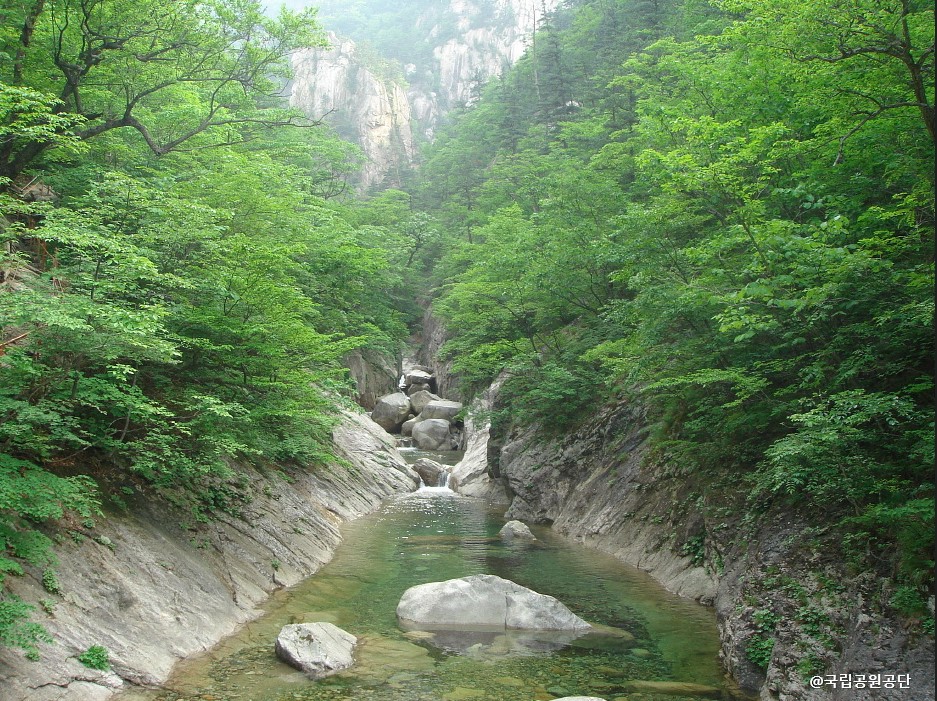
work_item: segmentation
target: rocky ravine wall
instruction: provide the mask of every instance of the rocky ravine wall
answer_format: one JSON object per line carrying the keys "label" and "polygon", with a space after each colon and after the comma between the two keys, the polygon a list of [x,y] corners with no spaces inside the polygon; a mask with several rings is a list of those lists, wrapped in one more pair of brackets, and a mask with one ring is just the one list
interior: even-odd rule
{"label": "rocky ravine wall", "polygon": [[[693,480],[675,466],[657,465],[647,459],[643,413],[636,407],[621,405],[602,409],[573,434],[545,440],[530,429],[488,438],[490,427],[483,420],[469,436],[469,452],[455,471],[461,492],[509,500],[505,517],[552,525],[559,532],[649,572],[669,590],[717,607],[724,663],[744,691],[767,701],[798,701],[886,699],[934,699],[934,638],[910,634],[881,607],[881,581],[870,575],[857,577],[845,572],[835,531],[824,538],[803,514],[778,509],[765,515],[753,530],[742,523],[744,497],[736,484],[721,492],[737,495],[738,503],[720,499],[716,507],[706,494],[720,488]],[[910,674],[913,689],[812,689],[804,675],[875,674]],[[777,639],[766,671],[749,661],[746,649],[753,637],[764,633],[765,612],[778,618],[766,634]],[[490,391],[480,404],[488,409],[496,398]]]}
{"label": "rocky ravine wall", "polygon": [[[61,596],[44,592],[36,575],[10,578],[13,592],[28,601],[53,600],[53,614],[34,616],[55,636],[55,645],[41,645],[41,661],[31,663],[18,651],[0,647],[0,698],[4,701],[103,701],[128,684],[157,685],[167,678],[175,661],[207,648],[259,613],[258,606],[276,589],[297,583],[327,562],[340,541],[339,524],[375,509],[387,495],[415,490],[420,479],[399,455],[392,439],[364,415],[347,413],[334,432],[338,452],[350,465],[290,471],[290,481],[278,474],[250,473],[256,496],[240,519],[224,515],[216,522],[183,528],[185,513],[175,513],[164,503],[134,503],[131,515],[112,514],[99,520],[94,536],[77,543],[68,540],[56,548]],[[81,665],[75,657],[92,645],[103,645],[110,653],[112,672],[97,672]]]}
{"label": "rocky ravine wall", "polygon": [[[555,9],[558,0],[493,0],[486,2],[471,0],[451,0],[442,8],[436,7],[430,15],[413,17],[413,24],[425,32],[425,40],[434,45],[431,65],[406,64],[403,68],[409,84],[382,76],[361,57],[354,41],[329,32],[327,48],[300,50],[292,56],[293,79],[289,104],[315,119],[324,119],[336,127],[340,134],[360,146],[366,158],[359,175],[357,186],[365,191],[379,184],[400,187],[403,176],[415,163],[419,141],[433,141],[437,127],[451,110],[477,99],[480,86],[512,65],[522,56],[543,13]],[[447,30],[434,23],[433,16],[441,11],[457,29],[457,35],[444,40],[439,36]]]}

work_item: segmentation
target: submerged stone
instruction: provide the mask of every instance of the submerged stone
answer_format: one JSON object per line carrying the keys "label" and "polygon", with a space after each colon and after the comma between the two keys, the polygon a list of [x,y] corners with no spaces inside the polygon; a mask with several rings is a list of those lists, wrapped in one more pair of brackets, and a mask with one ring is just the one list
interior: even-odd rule
{"label": "submerged stone", "polygon": [[676,696],[692,696],[717,699],[722,698],[722,693],[720,689],[705,685],[685,682],[667,681],[650,681],[637,680],[624,682],[623,689],[628,692],[649,693]]}

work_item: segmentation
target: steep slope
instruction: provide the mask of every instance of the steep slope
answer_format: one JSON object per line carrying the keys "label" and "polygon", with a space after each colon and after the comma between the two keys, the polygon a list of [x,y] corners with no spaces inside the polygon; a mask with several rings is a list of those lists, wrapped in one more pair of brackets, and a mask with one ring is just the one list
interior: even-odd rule
{"label": "steep slope", "polygon": [[[686,479],[679,466],[650,458],[645,413],[638,406],[619,404],[599,410],[574,431],[550,439],[530,426],[489,435],[490,425],[482,419],[469,436],[469,454],[454,472],[460,479],[459,491],[511,502],[504,517],[545,524],[588,547],[597,548],[650,573],[669,590],[715,606],[720,629],[723,662],[743,691],[767,701],[786,699],[801,701],[934,699],[934,638],[910,631],[887,607],[888,592],[873,572],[852,573],[840,554],[839,531],[829,526],[817,527],[817,517],[794,507],[775,507],[756,523],[745,517],[744,504],[728,485],[717,480]],[[808,681],[817,675],[827,681],[845,675],[855,679],[891,675],[892,687],[838,688],[829,682],[815,687]],[[475,404],[480,418],[497,409],[498,382]],[[756,655],[760,641],[772,640],[764,658]]]}
{"label": "steep slope", "polygon": [[[37,619],[54,635],[55,645],[41,645],[41,662],[29,662],[20,651],[0,647],[0,696],[5,701],[100,701],[126,685],[157,685],[166,679],[175,661],[209,647],[260,612],[259,607],[274,590],[295,584],[325,564],[340,541],[339,524],[376,509],[387,495],[414,490],[420,481],[397,452],[392,439],[364,415],[347,413],[334,433],[337,454],[348,463],[314,470],[263,473],[246,465],[240,467],[255,487],[255,497],[240,515],[219,514],[217,520],[197,524],[188,514],[140,494],[130,497],[132,511],[109,514],[92,533],[77,524],[71,531],[74,542],[64,541],[56,549],[58,564],[54,585],[39,571],[13,581],[13,593],[28,601],[42,601],[47,615]],[[94,644],[107,648],[112,671],[99,671],[82,666],[75,658]]]}

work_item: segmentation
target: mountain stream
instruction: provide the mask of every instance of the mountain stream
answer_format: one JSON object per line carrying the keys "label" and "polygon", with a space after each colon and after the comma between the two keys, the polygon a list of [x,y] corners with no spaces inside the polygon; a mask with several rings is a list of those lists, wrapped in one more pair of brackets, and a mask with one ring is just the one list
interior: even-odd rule
{"label": "mountain stream", "polygon": [[[547,529],[533,526],[536,543],[505,543],[497,535],[505,519],[485,502],[456,494],[444,487],[429,487],[388,501],[378,512],[343,525],[343,540],[332,561],[309,579],[272,597],[263,615],[201,655],[180,662],[164,689],[124,692],[120,701],[459,701],[530,701],[577,695],[639,701],[734,697],[718,661],[719,642],[713,610],[669,594],[647,575],[598,552],[571,543]],[[414,584],[484,573],[495,574],[557,598],[586,620],[626,631],[616,636],[588,634],[565,645],[513,640],[508,635],[478,634],[452,637],[400,630],[394,612],[402,592]],[[275,658],[274,642],[281,627],[288,623],[329,621],[359,637],[354,668],[315,682]]]}

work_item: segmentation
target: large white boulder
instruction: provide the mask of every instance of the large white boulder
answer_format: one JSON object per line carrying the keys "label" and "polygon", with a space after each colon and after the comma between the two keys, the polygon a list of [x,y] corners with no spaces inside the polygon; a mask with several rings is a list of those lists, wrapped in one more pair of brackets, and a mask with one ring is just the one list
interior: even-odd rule
{"label": "large white boulder", "polygon": [[428,402],[423,408],[420,413],[423,420],[434,419],[443,419],[451,423],[462,410],[463,406],[462,402],[440,399]]}
{"label": "large white boulder", "polygon": [[412,438],[419,448],[423,450],[448,450],[452,448],[452,441],[450,435],[450,425],[448,421],[443,419],[430,419],[426,420],[422,420],[415,424],[412,429]]}
{"label": "large white boulder", "polygon": [[328,622],[289,624],[282,628],[276,640],[276,653],[279,658],[315,679],[331,675],[352,666],[354,662],[353,654],[357,641],[356,637]]}
{"label": "large white boulder", "polygon": [[553,597],[541,594],[495,575],[474,575],[462,578],[414,586],[404,592],[396,611],[399,622],[406,628],[453,629],[459,628],[501,630],[587,631],[593,627]]}
{"label": "large white boulder", "polygon": [[382,396],[377,401],[371,413],[372,420],[390,433],[399,431],[402,424],[411,414],[411,407],[409,398],[402,391]]}

